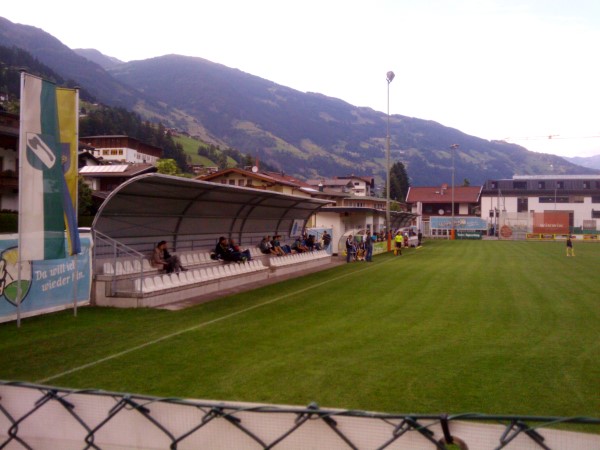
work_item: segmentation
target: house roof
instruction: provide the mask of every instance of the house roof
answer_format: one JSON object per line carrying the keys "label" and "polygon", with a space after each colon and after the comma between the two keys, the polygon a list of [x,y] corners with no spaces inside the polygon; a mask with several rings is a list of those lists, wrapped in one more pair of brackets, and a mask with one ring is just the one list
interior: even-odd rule
{"label": "house roof", "polygon": [[[436,187],[410,187],[407,194],[406,203],[415,203],[419,202],[424,203],[452,203],[452,187],[445,185]],[[479,199],[482,190],[482,186],[454,186],[454,203],[477,203]]]}
{"label": "house roof", "polygon": [[211,181],[213,180],[229,174],[238,174],[250,178],[263,181],[268,183],[279,184],[295,187],[299,187],[298,185],[282,177],[275,177],[270,174],[262,172],[254,172],[238,168],[230,168],[222,170],[206,175],[200,175],[194,179],[205,181]]}
{"label": "house roof", "polygon": [[317,186],[321,184],[324,186],[342,186],[353,187],[353,183],[348,179],[310,179],[306,182],[312,186]]}
{"label": "house roof", "polygon": [[79,173],[84,176],[100,178],[110,177],[131,178],[138,175],[151,172],[156,172],[156,167],[148,163],[134,163],[132,164],[122,164],[96,165],[84,166],[79,169]]}

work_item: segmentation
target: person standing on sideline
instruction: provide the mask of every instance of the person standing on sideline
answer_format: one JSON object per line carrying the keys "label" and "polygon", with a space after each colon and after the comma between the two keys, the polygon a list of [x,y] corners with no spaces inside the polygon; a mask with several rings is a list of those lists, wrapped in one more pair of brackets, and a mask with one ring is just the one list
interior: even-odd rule
{"label": "person standing on sideline", "polygon": [[350,234],[347,238],[345,243],[346,251],[346,262],[348,263],[352,260],[354,259],[354,249],[353,236]]}
{"label": "person standing on sideline", "polygon": [[397,256],[398,255],[402,255],[402,251],[403,237],[400,231],[399,230],[394,238],[395,246],[394,254]]}
{"label": "person standing on sideline", "polygon": [[419,228],[417,236],[418,238],[418,242],[417,246],[420,247],[422,244],[422,233],[420,229]]}
{"label": "person standing on sideline", "polygon": [[324,250],[328,250],[331,242],[331,234],[330,236],[326,230],[323,233],[322,237],[323,247]]}
{"label": "person standing on sideline", "polygon": [[368,231],[366,235],[365,244],[365,248],[366,252],[365,259],[366,262],[371,262],[372,260],[373,246],[373,241],[372,236],[370,231]]}
{"label": "person standing on sideline", "polygon": [[566,245],[566,256],[575,256],[575,254],[571,238],[570,234],[567,238]]}

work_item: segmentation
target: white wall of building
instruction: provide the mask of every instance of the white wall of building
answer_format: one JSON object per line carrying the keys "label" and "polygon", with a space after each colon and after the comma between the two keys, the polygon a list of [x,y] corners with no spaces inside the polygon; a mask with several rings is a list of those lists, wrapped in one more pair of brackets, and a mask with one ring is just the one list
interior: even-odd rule
{"label": "white wall of building", "polygon": [[115,161],[133,163],[145,163],[156,164],[159,158],[155,156],[143,153],[130,148],[122,147],[124,148],[96,148],[97,155],[107,161]]}
{"label": "white wall of building", "polygon": [[[540,212],[549,211],[564,211],[573,212],[573,227],[583,227],[583,220],[592,220],[592,209],[600,210],[600,203],[592,203],[591,195],[582,198],[582,203],[539,203],[539,197],[528,197],[528,211]],[[498,197],[489,197],[481,196],[481,217],[491,223],[490,210],[497,208],[501,211],[505,210],[508,212],[517,212],[517,197],[506,197],[498,199]]]}

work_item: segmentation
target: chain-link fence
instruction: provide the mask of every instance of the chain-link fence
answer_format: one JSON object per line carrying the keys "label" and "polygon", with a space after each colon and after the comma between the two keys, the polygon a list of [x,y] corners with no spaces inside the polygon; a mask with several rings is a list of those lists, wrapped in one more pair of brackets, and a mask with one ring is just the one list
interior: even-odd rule
{"label": "chain-link fence", "polygon": [[[273,449],[490,449],[600,449],[600,418],[573,418],[551,417],[495,416],[476,414],[442,415],[390,414],[321,408],[314,404],[304,407],[161,398],[93,390],[75,390],[15,382],[0,381],[0,449]],[[557,424],[576,423],[590,433],[556,430]]]}

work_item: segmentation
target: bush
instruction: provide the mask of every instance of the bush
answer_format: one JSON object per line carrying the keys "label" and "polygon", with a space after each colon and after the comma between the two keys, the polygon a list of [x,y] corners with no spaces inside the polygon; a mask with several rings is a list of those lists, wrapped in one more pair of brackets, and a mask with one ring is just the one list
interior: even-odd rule
{"label": "bush", "polygon": [[18,214],[13,212],[0,212],[0,233],[18,233]]}

